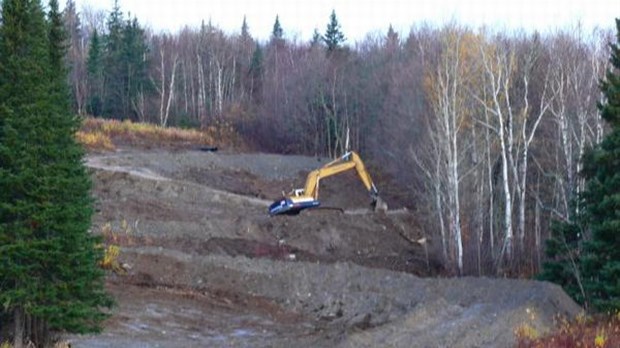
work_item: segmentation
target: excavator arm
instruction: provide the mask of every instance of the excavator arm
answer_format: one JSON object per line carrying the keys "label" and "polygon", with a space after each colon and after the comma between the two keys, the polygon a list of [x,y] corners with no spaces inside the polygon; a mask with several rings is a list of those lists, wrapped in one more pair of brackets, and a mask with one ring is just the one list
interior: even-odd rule
{"label": "excavator arm", "polygon": [[349,152],[344,155],[320,168],[313,171],[308,175],[304,189],[304,195],[318,199],[319,180],[325,178],[350,170],[354,168],[367,190],[373,194],[377,194],[377,191],[368,172],[358,154],[354,152]]}
{"label": "excavator arm", "polygon": [[318,169],[314,170],[308,174],[304,188],[294,190],[287,196],[283,199],[275,202],[270,206],[269,211],[270,215],[287,214],[296,214],[305,209],[317,207],[321,204],[318,200],[320,180],[350,170],[355,169],[359,177],[368,191],[372,199],[373,206],[383,209],[387,209],[384,203],[380,201],[377,190],[363,162],[357,153],[353,152],[347,152],[346,154]]}

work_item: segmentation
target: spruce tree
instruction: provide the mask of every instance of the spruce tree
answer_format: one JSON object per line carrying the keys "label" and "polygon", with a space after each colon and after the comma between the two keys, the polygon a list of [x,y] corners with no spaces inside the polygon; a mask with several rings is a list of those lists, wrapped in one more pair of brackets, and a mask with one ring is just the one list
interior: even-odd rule
{"label": "spruce tree", "polygon": [[87,111],[90,115],[97,116],[102,115],[103,109],[103,78],[103,55],[100,37],[97,30],[95,29],[91,37],[86,66],[87,72],[88,90],[87,107]]}
{"label": "spruce tree", "polygon": [[310,43],[311,47],[317,47],[321,44],[322,40],[322,37],[318,30],[318,29],[315,28]]}
{"label": "spruce tree", "polygon": [[342,32],[336,16],[335,10],[332,10],[330,17],[330,22],[328,23],[326,31],[323,37],[323,41],[324,41],[327,47],[327,51],[330,52],[334,51],[341,47],[341,44],[346,40],[344,35]]}
{"label": "spruce tree", "polygon": [[[561,286],[569,295],[579,303],[584,304],[586,300],[586,296],[581,273],[581,257],[583,253],[583,236],[586,229],[583,225],[582,221],[582,217],[578,216],[574,220],[561,222],[555,221],[551,227],[551,237],[546,242],[546,247],[545,252],[547,259],[544,263],[542,271],[538,278],[542,280],[546,280],[551,281]],[[572,208],[574,212],[576,208]]]}
{"label": "spruce tree", "polygon": [[124,79],[125,74],[123,56],[123,35],[124,19],[117,0],[115,0],[113,8],[107,20],[107,34],[103,38],[104,46],[102,59],[103,65],[103,78],[105,82],[105,88],[102,97],[102,114],[108,117],[113,118],[121,119],[125,117],[124,113],[125,99],[126,93]]}
{"label": "spruce tree", "polygon": [[2,4],[3,23],[0,29],[0,280],[0,299],[2,316],[11,321],[13,339],[16,347],[20,347],[25,336],[39,345],[49,345],[49,331],[90,332],[98,330],[100,321],[106,316],[99,309],[112,303],[103,290],[103,272],[96,266],[101,257],[101,251],[95,247],[97,240],[88,233],[93,212],[89,178],[82,162],[83,152],[73,137],[80,121],[71,113],[63,59],[64,49],[62,23],[57,21],[57,4],[51,3],[48,22],[39,0],[5,0]]}
{"label": "spruce tree", "polygon": [[541,278],[561,284],[567,292],[580,302],[599,310],[620,310],[620,119],[620,20],[616,20],[617,34],[617,42],[610,44],[611,52],[610,62],[611,66],[599,87],[605,98],[605,102],[598,105],[601,115],[611,125],[611,132],[607,134],[601,143],[586,153],[582,159],[583,167],[581,174],[586,183],[584,190],[576,202],[572,221],[558,223],[553,230],[552,238],[547,242],[546,253],[550,260],[545,263]]}
{"label": "spruce tree", "polygon": [[585,243],[585,254],[582,261],[584,286],[593,306],[600,310],[620,310],[620,19],[616,19],[617,37],[616,43],[610,44],[611,52],[611,68],[607,71],[606,76],[600,86],[606,102],[598,105],[601,115],[612,128],[610,133],[603,139],[602,143],[587,154],[583,161],[583,174],[586,180],[586,188],[583,195],[584,206],[583,213],[591,236]]}
{"label": "spruce tree", "polygon": [[279,18],[277,14],[273,27],[272,32],[272,41],[279,41],[283,40],[283,30],[280,23]]}
{"label": "spruce tree", "polygon": [[385,40],[386,44],[386,48],[391,52],[395,51],[399,47],[400,43],[400,39],[398,33],[395,32],[391,24],[390,23],[388,30]]}
{"label": "spruce tree", "polygon": [[263,52],[261,47],[259,43],[256,43],[255,49],[253,53],[250,65],[248,72],[250,79],[250,94],[252,98],[255,103],[260,104],[261,102],[262,85],[263,75]]}
{"label": "spruce tree", "polygon": [[[115,0],[114,7],[107,20],[107,34],[103,38],[103,46],[101,51],[102,73],[103,86],[100,100],[102,101],[101,114],[107,117],[121,119],[129,118],[138,119],[139,114],[142,110],[138,108],[141,103],[138,99],[153,91],[147,74],[148,60],[148,48],[144,31],[135,18],[125,20],[117,1]],[[92,55],[93,61],[89,53],[89,69],[92,62],[94,68],[96,61],[94,60],[96,51]],[[91,42],[91,51],[95,46]],[[92,101],[97,103],[97,98]]]}
{"label": "spruce tree", "polygon": [[241,30],[241,37],[243,42],[251,41],[252,40],[251,35],[249,31],[249,26],[247,22],[246,16],[244,16],[243,19]]}
{"label": "spruce tree", "polygon": [[125,21],[122,33],[122,57],[121,64],[123,74],[121,78],[124,94],[120,100],[123,106],[122,115],[138,121],[140,110],[136,107],[140,104],[139,97],[150,91],[151,84],[148,75],[148,60],[147,62],[148,52],[144,29],[140,26],[136,18]]}

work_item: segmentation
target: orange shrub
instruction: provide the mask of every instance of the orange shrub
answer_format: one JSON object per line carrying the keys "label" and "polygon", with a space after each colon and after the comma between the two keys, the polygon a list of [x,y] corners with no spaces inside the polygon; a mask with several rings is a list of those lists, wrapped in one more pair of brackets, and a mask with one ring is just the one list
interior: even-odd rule
{"label": "orange shrub", "polygon": [[522,332],[517,332],[517,347],[522,348],[575,348],[579,347],[604,348],[611,348],[620,347],[620,314],[592,317],[580,316],[573,321],[561,320],[559,330],[549,335],[538,338],[530,337]]}

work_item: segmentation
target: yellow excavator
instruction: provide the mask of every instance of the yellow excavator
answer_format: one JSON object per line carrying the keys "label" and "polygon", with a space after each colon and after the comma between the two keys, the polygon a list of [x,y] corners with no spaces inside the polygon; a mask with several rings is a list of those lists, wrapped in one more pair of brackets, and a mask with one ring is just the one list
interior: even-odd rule
{"label": "yellow excavator", "polygon": [[369,193],[372,199],[371,203],[375,210],[387,210],[387,206],[380,198],[377,190],[361,159],[357,153],[350,151],[339,158],[329,163],[318,169],[314,170],[308,174],[304,189],[295,189],[288,194],[283,199],[276,201],[269,206],[269,215],[280,215],[284,214],[291,215],[296,215],[302,210],[319,207],[320,203],[318,199],[320,180],[352,169],[356,170],[358,175]]}

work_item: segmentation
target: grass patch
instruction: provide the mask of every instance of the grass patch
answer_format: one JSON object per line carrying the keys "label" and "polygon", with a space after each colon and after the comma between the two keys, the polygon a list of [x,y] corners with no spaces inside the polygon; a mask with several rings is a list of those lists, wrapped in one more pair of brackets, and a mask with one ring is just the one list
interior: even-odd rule
{"label": "grass patch", "polygon": [[135,123],[128,120],[122,121],[97,118],[86,118],[76,136],[77,140],[89,151],[114,151],[118,146],[129,145],[145,148],[164,147],[181,148],[195,146],[225,146],[234,147],[239,145],[239,138],[231,126],[224,124],[213,126],[203,130],[172,128],[164,128],[156,125],[144,123]]}
{"label": "grass patch", "polygon": [[620,347],[620,312],[615,315],[604,315],[593,317],[579,316],[573,321],[561,320],[559,330],[549,335],[538,338],[536,335],[530,335],[527,330],[517,331],[517,348],[571,348],[575,347],[610,348]]}

